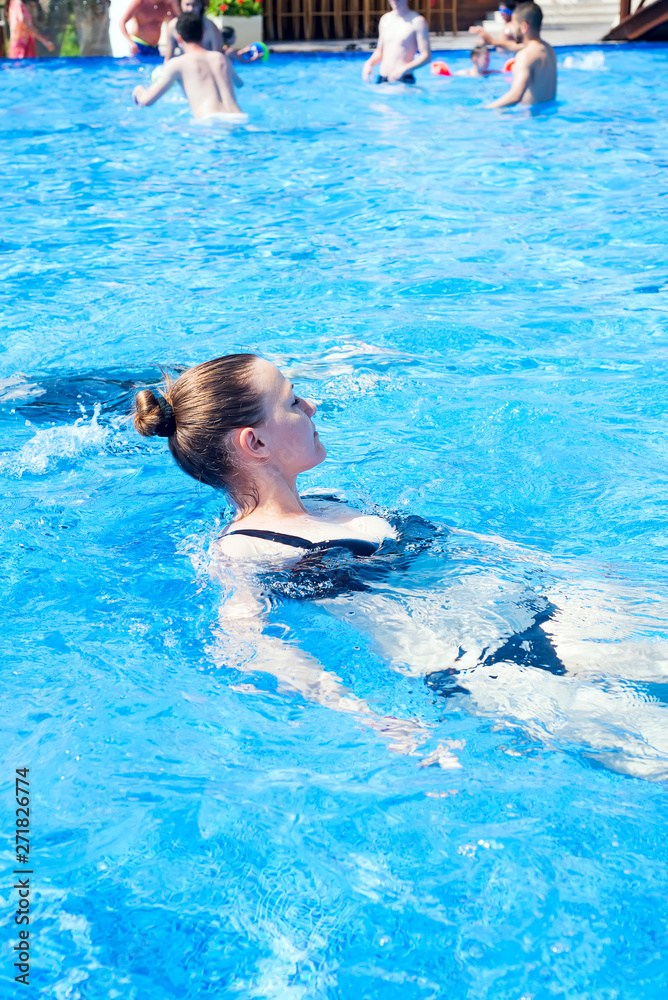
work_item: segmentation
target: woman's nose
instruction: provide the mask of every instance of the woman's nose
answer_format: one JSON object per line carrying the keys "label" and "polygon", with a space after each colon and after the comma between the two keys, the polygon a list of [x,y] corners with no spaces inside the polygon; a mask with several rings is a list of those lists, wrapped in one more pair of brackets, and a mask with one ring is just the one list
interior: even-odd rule
{"label": "woman's nose", "polygon": [[303,399],[305,411],[310,418],[317,412],[316,404],[312,401],[307,399]]}

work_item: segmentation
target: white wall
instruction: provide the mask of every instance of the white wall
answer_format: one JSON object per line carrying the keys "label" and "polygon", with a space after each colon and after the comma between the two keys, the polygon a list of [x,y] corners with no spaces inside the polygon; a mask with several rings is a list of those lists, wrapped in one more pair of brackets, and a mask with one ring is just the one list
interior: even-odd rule
{"label": "white wall", "polygon": [[113,57],[125,57],[130,55],[130,50],[128,41],[123,35],[118,25],[121,18],[129,5],[129,0],[111,0],[109,13],[110,19],[109,35]]}

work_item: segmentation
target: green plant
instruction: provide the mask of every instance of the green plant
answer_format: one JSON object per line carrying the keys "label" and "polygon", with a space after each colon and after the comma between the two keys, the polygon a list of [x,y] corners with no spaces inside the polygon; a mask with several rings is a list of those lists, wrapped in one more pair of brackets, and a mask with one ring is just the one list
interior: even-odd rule
{"label": "green plant", "polygon": [[263,14],[263,9],[262,0],[210,0],[209,9],[209,13],[216,15],[251,17]]}
{"label": "green plant", "polygon": [[74,23],[74,15],[72,14],[69,19],[63,39],[60,51],[60,56],[67,57],[80,56],[80,49]]}

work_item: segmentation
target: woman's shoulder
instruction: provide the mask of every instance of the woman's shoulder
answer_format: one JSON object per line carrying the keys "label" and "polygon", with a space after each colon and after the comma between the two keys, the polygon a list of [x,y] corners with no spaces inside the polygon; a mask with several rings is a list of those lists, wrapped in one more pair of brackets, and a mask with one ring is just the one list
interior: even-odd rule
{"label": "woman's shoulder", "polygon": [[293,519],[268,523],[264,518],[257,520],[252,516],[230,523],[216,541],[216,549],[219,554],[238,559],[269,556],[294,557],[298,549],[342,539],[360,539],[380,544],[384,539],[397,537],[391,524],[382,517],[375,514],[368,514],[342,501],[336,496],[310,495],[302,498],[308,513],[307,517],[301,521]]}
{"label": "woman's shoulder", "polygon": [[258,554],[257,546],[252,538],[232,532],[218,537],[215,542],[215,546],[217,553],[235,558],[239,558]]}
{"label": "woman's shoulder", "polygon": [[371,536],[379,541],[386,537],[395,537],[396,533],[391,524],[379,515],[366,513],[333,495],[307,495],[302,498],[307,508],[321,520],[337,526],[345,527],[347,535],[357,529],[361,534]]}
{"label": "woman's shoulder", "polygon": [[278,556],[295,559],[299,557],[299,553],[293,550],[286,551],[286,546],[270,539],[251,536],[232,530],[230,532],[220,535],[215,542],[215,549],[217,554],[237,560],[242,559],[266,558],[273,556]]}

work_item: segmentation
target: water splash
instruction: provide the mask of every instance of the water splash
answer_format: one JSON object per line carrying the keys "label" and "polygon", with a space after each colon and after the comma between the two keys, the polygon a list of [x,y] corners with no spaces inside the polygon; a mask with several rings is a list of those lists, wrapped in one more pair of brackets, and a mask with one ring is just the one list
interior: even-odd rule
{"label": "water splash", "polygon": [[83,415],[70,425],[52,427],[45,429],[37,429],[34,436],[22,446],[18,454],[5,455],[0,461],[0,471],[20,479],[26,473],[34,475],[44,475],[51,471],[62,461],[72,461],[90,454],[97,454],[108,450],[112,436],[112,428],[108,425],[100,425],[99,418],[101,409],[100,404],[95,404],[92,416]]}
{"label": "water splash", "polygon": [[576,69],[586,71],[599,71],[606,68],[604,52],[600,51],[591,52],[581,56],[577,56],[569,55],[565,57],[562,65],[564,69]]}

